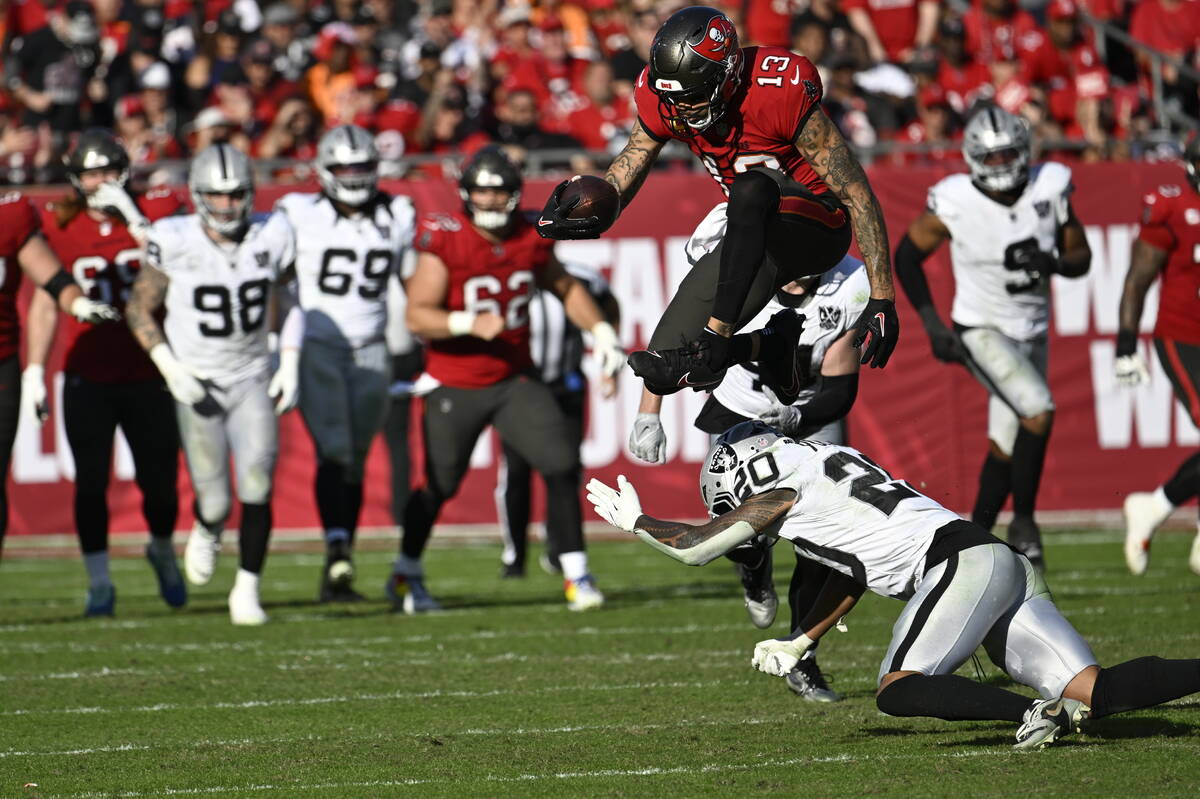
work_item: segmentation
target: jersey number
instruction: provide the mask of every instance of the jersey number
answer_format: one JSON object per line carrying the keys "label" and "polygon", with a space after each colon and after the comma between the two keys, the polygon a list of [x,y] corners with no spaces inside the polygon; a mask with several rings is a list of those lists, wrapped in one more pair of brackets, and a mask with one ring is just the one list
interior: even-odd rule
{"label": "jersey number", "polygon": [[490,313],[504,317],[506,330],[524,327],[529,321],[528,306],[533,278],[531,271],[523,270],[514,272],[507,279],[507,289],[515,295],[509,301],[506,309],[502,309],[498,296],[503,292],[500,279],[492,275],[473,276],[463,283],[464,308],[473,313]]}
{"label": "jersey number", "polygon": [[103,256],[96,255],[80,257],[74,261],[71,272],[74,278],[89,299],[112,305],[123,305],[128,298],[129,293],[140,267],[141,249],[134,248],[119,251],[111,263]]}
{"label": "jersey number", "polygon": [[780,472],[773,455],[769,450],[755,456],[742,465],[735,474],[733,491],[740,501],[744,501],[756,490],[761,491],[773,485],[780,478]]}
{"label": "jersey number", "polygon": [[[776,72],[783,73],[787,71],[791,59],[787,56],[767,55],[762,61],[759,68],[763,71],[770,71],[773,66]],[[784,76],[780,75],[773,76],[758,76],[756,80],[758,85],[763,86],[768,86],[783,87]],[[797,73],[797,79],[792,81],[793,84],[798,83],[798,71]]]}
{"label": "jersey number", "polygon": [[[350,267],[354,266],[358,258],[357,251],[345,249],[330,249],[324,253],[318,280],[318,286],[323,293],[338,296],[343,296],[348,294],[354,281],[352,271],[337,271],[337,262],[346,261]],[[376,299],[382,295],[387,279],[393,270],[394,254],[387,250],[371,250],[366,253],[362,275],[367,284],[358,286],[358,294],[365,299]]]}
{"label": "jersey number", "polygon": [[[824,461],[825,476],[837,485],[852,477],[849,488],[849,495],[856,500],[872,506],[887,516],[891,515],[898,503],[906,499],[918,497],[917,493],[899,481],[894,480],[883,470],[863,457],[858,457],[844,451],[837,451]],[[850,469],[853,465],[860,474],[856,475]]]}
{"label": "jersey number", "polygon": [[[214,338],[228,337],[235,332],[234,308],[230,289],[223,285],[197,286],[194,291],[194,305],[197,310],[211,317],[200,322],[199,329],[203,336]],[[254,332],[264,323],[269,282],[266,278],[242,283],[237,290],[238,307],[236,313],[243,333]]]}

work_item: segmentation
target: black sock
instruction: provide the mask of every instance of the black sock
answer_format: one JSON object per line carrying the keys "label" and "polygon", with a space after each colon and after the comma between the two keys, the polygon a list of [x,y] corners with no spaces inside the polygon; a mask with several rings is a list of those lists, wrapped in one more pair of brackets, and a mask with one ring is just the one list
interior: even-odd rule
{"label": "black sock", "polygon": [[979,477],[979,488],[972,515],[972,521],[989,531],[994,527],[996,519],[1010,492],[1012,469],[1011,462],[1001,458],[989,451],[982,466]]}
{"label": "black sock", "polygon": [[1168,660],[1155,656],[1145,656],[1100,670],[1092,692],[1092,714],[1094,718],[1156,705],[1200,691],[1200,659]]}
{"label": "black sock", "polygon": [[400,553],[415,560],[420,560],[443,501],[437,497],[426,487],[412,493],[405,510],[403,532],[401,538]]}
{"label": "black sock", "polygon": [[1167,498],[1173,505],[1178,506],[1197,496],[1200,491],[1200,453],[1196,453],[1183,462],[1170,479],[1162,487]]}
{"label": "black sock", "polygon": [[265,561],[272,522],[272,510],[269,502],[254,504],[243,503],[239,535],[240,568],[255,574],[260,574]]}
{"label": "black sock", "polygon": [[331,461],[323,461],[318,464],[315,479],[315,495],[320,519],[325,530],[343,528],[345,521],[344,499],[345,495],[345,469],[341,464]]}
{"label": "black sock", "polygon": [[965,720],[991,720],[1021,722],[1025,711],[1029,709],[1033,700],[1010,691],[951,674],[929,676],[918,673],[894,680],[878,694],[876,702],[879,710],[891,716],[928,716],[950,721]]}
{"label": "black sock", "polygon": [[1049,435],[1036,435],[1022,427],[1018,432],[1013,448],[1011,464],[1011,488],[1013,499],[1014,516],[1033,516],[1038,490],[1043,469]]}
{"label": "black sock", "polygon": [[349,534],[349,545],[353,547],[356,531],[360,516],[364,493],[364,486],[363,482],[352,483],[348,482],[343,484],[343,498],[344,526]]}
{"label": "black sock", "polygon": [[740,565],[753,569],[760,568],[768,554],[769,546],[757,539],[753,539],[746,545],[739,546],[727,552],[725,556],[730,560]]}

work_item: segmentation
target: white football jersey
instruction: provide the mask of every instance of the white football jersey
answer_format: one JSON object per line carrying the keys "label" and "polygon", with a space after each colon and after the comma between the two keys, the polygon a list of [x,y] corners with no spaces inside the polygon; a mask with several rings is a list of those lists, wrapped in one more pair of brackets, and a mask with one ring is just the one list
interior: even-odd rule
{"label": "white football jersey", "polygon": [[294,259],[294,234],[286,217],[278,214],[255,214],[241,242],[221,246],[205,233],[199,215],[165,217],[152,224],[146,246],[147,261],[170,279],[165,298],[166,315],[164,332],[176,357],[200,375],[222,386],[260,375],[269,369],[269,305],[274,285]]}
{"label": "white football jersey", "polygon": [[961,518],[900,480],[896,480],[854,448],[810,440],[794,441],[784,437],[740,466],[733,485],[746,484],[756,494],[783,487],[797,491],[797,499],[776,534],[802,550],[801,554],[819,561],[859,581],[877,594],[898,598],[908,598],[920,583],[925,567],[925,557],[937,529]]}
{"label": "white football jersey", "polygon": [[360,347],[384,338],[387,321],[386,293],[388,281],[398,273],[404,254],[411,244],[415,225],[415,212],[411,199],[405,196],[386,197],[372,205],[368,213],[351,217],[340,215],[330,200],[320,193],[291,193],[281,197],[275,208],[285,213],[296,232],[296,270],[300,305],[306,312],[305,336],[336,346]]}
{"label": "white football jersey", "polygon": [[[804,386],[795,405],[807,402],[815,394],[823,360],[830,346],[852,328],[865,308],[870,296],[870,286],[865,267],[860,260],[848,255],[836,266],[822,275],[813,289],[794,298],[799,304],[785,306],[775,296],[743,330],[749,332],[765,327],[770,316],[787,307],[806,317],[797,350],[807,354],[805,361],[808,368],[803,376]],[[756,364],[749,363],[729,368],[713,395],[723,407],[748,418],[755,418],[778,403],[772,391],[761,383]]]}
{"label": "white football jersey", "polygon": [[951,315],[954,322],[967,327],[991,327],[1016,340],[1027,340],[1047,334],[1049,323],[1049,283],[1026,271],[1009,271],[1004,268],[1004,252],[1010,244],[1033,237],[1042,251],[1057,255],[1057,233],[1068,218],[1068,203],[1072,188],[1070,168],[1056,162],[1033,165],[1025,191],[1011,207],[995,202],[972,183],[969,174],[957,174],[942,179],[928,191],[927,209],[939,218],[950,232],[955,293]]}

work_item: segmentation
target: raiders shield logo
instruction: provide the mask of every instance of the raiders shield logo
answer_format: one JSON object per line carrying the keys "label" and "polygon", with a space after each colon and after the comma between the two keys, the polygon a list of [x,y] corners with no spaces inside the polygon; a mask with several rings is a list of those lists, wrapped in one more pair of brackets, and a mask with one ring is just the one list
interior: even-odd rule
{"label": "raiders shield logo", "polygon": [[255,262],[258,268],[263,269],[267,268],[269,265],[269,253],[266,251],[255,252],[254,256]]}
{"label": "raiders shield logo", "polygon": [[722,443],[716,448],[708,465],[708,472],[716,474],[722,474],[733,470],[737,464],[737,457],[733,449],[727,444]]}
{"label": "raiders shield logo", "polygon": [[820,306],[818,309],[819,321],[821,329],[826,330],[834,330],[839,326],[841,318],[841,308],[833,307]]}
{"label": "raiders shield logo", "polygon": [[1047,199],[1043,201],[1038,201],[1034,203],[1034,208],[1039,218],[1046,218],[1050,212],[1050,203]]}

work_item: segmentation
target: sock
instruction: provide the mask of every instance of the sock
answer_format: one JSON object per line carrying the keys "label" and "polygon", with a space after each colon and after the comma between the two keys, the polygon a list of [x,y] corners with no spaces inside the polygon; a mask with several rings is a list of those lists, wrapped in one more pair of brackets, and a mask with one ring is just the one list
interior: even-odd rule
{"label": "sock", "polygon": [[250,573],[257,574],[261,573],[266,556],[272,521],[271,507],[269,501],[265,503],[243,503],[241,523],[239,530],[239,552],[241,569]]}
{"label": "sock", "polygon": [[1010,691],[955,675],[931,675],[913,674],[896,680],[888,685],[876,698],[878,710],[892,716],[928,716],[950,721],[965,720],[992,720],[1021,722],[1025,712],[1030,706],[1033,700]]}
{"label": "sock", "polygon": [[1200,691],[1200,659],[1168,660],[1155,656],[1146,656],[1100,670],[1092,691],[1091,704],[1092,714],[1094,718],[1156,705]]}
{"label": "sock", "polygon": [[151,537],[147,548],[157,556],[174,556],[173,540],[169,537]]}
{"label": "sock", "polygon": [[1178,504],[1171,500],[1167,493],[1165,486],[1161,486],[1152,493],[1153,500],[1156,504],[1156,508],[1163,517],[1168,516]]}
{"label": "sock", "polygon": [[413,558],[403,554],[400,554],[394,563],[393,568],[394,573],[400,574],[412,577],[419,577],[423,576],[423,566],[420,558]]}
{"label": "sock", "polygon": [[233,591],[237,592],[246,591],[250,591],[257,594],[259,590],[260,580],[260,574],[240,568],[236,575]]}
{"label": "sock", "polygon": [[332,548],[337,545],[342,544],[350,544],[350,535],[349,531],[343,528],[333,528],[325,531],[325,539],[327,548]]}
{"label": "sock", "polygon": [[86,553],[82,556],[89,579],[90,587],[95,588],[112,585],[109,570],[109,554],[107,550],[103,550],[96,552]]}
{"label": "sock", "polygon": [[1033,516],[1039,486],[1044,464],[1049,435],[1035,435],[1022,427],[1018,432],[1013,449],[1011,465],[1011,476],[1014,516]]}
{"label": "sock", "polygon": [[332,461],[321,461],[318,465],[315,478],[315,495],[318,512],[322,525],[327,530],[345,528],[344,494],[345,470],[342,464]]}
{"label": "sock", "polygon": [[563,574],[564,579],[573,581],[577,581],[588,574],[588,563],[586,551],[576,551],[574,552],[567,552],[559,554],[559,559]]}
{"label": "sock", "polygon": [[349,535],[349,545],[353,546],[356,532],[359,521],[364,492],[364,486],[360,479],[360,482],[347,482],[343,484],[343,503],[344,523]]}
{"label": "sock", "polygon": [[994,527],[996,519],[1010,492],[1012,470],[1010,461],[1004,460],[989,451],[982,466],[979,477],[979,488],[974,508],[972,512],[972,521],[989,531]]}
{"label": "sock", "polygon": [[1170,502],[1172,506],[1178,506],[1197,496],[1200,491],[1200,452],[1191,456],[1182,463],[1175,473],[1160,489],[1164,499]]}
{"label": "sock", "polygon": [[412,493],[405,509],[404,522],[400,545],[400,554],[419,562],[443,501],[426,487]]}

